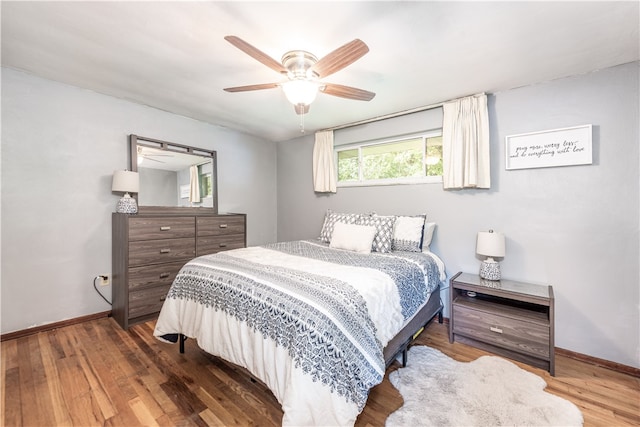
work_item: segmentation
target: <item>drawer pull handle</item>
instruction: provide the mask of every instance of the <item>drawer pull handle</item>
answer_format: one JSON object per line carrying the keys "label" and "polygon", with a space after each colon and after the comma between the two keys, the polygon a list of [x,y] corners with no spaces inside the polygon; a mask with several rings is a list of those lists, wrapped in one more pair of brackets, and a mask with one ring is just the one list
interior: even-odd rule
{"label": "drawer pull handle", "polygon": [[166,272],[165,273],[161,273],[159,277],[162,278],[166,278],[170,276],[170,273]]}
{"label": "drawer pull handle", "polygon": [[503,332],[503,330],[497,327],[490,327],[490,330],[494,332],[502,334]]}
{"label": "drawer pull handle", "polygon": [[220,243],[219,246],[220,247],[222,248],[227,247],[227,244],[225,243]]}
{"label": "drawer pull handle", "polygon": [[219,228],[226,228],[229,226],[226,224],[219,224]]}
{"label": "drawer pull handle", "polygon": [[162,296],[158,299],[161,301],[165,301],[166,300],[166,296]]}
{"label": "drawer pull handle", "polygon": [[171,230],[171,227],[169,226],[161,226],[160,229],[162,231],[167,231]]}
{"label": "drawer pull handle", "polygon": [[160,249],[160,253],[164,254],[169,253],[170,253],[171,250],[168,248],[164,248],[166,249]]}

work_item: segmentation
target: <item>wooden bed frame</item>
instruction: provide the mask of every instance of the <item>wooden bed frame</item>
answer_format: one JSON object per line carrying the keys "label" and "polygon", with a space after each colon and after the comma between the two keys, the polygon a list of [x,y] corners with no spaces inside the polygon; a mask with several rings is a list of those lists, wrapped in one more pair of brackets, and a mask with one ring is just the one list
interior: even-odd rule
{"label": "wooden bed frame", "polygon": [[[429,299],[422,309],[418,311],[409,323],[392,339],[389,342],[383,351],[385,362],[385,366],[387,369],[400,353],[402,353],[402,366],[405,367],[407,360],[407,351],[410,344],[419,334],[429,322],[438,316],[438,322],[443,324],[443,304],[440,297],[440,287],[438,286],[432,293]],[[184,344],[187,338],[184,334],[179,334],[179,349],[180,353],[185,353]]]}

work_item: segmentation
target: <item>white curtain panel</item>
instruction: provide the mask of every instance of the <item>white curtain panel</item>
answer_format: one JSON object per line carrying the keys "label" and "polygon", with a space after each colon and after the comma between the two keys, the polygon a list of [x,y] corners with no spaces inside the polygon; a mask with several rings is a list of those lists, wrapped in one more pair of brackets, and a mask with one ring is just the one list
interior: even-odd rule
{"label": "white curtain panel", "polygon": [[485,94],[466,97],[443,104],[443,183],[444,189],[479,188],[490,188],[490,144],[487,99]]}
{"label": "white curtain panel", "polygon": [[200,203],[201,199],[200,198],[198,167],[194,165],[190,167],[190,190],[189,201],[192,203]]}
{"label": "white curtain panel", "polygon": [[336,172],[334,163],[333,142],[333,131],[320,131],[315,133],[315,142],[313,152],[313,179],[315,192],[329,192],[336,193]]}

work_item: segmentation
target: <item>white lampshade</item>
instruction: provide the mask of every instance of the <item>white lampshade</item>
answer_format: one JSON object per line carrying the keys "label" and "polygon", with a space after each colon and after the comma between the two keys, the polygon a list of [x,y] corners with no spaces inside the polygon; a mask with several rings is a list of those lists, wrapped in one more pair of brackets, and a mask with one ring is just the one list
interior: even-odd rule
{"label": "white lampshade", "polygon": [[478,232],[477,241],[476,254],[483,255],[489,257],[505,257],[505,239],[504,234],[490,230],[487,232]]}
{"label": "white lampshade", "polygon": [[294,105],[309,105],[315,100],[318,90],[318,84],[312,81],[300,79],[295,79],[282,84],[282,88],[288,100]]}
{"label": "white lampshade", "polygon": [[112,185],[112,191],[117,192],[122,192],[126,193],[130,192],[137,193],[139,190],[139,176],[137,172],[130,171],[124,170],[118,170],[114,171]]}

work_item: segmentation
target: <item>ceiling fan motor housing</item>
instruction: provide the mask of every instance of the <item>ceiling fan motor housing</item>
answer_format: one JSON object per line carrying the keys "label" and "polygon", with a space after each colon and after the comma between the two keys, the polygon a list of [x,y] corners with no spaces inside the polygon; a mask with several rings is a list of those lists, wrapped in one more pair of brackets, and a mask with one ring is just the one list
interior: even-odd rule
{"label": "ceiling fan motor housing", "polygon": [[292,80],[299,79],[316,79],[320,76],[311,69],[317,62],[318,60],[316,56],[306,51],[300,50],[296,50],[294,51],[290,51],[284,54],[282,58],[282,65],[288,70],[287,73],[288,78]]}

